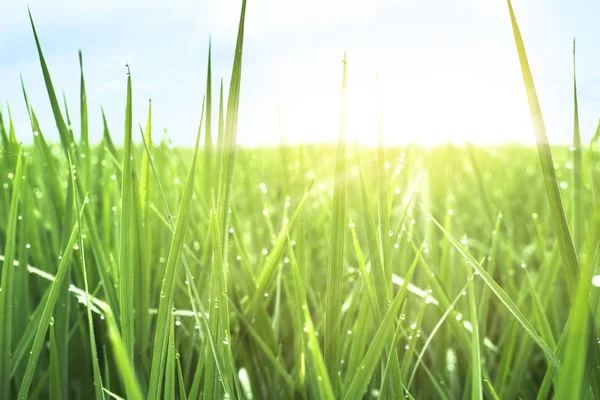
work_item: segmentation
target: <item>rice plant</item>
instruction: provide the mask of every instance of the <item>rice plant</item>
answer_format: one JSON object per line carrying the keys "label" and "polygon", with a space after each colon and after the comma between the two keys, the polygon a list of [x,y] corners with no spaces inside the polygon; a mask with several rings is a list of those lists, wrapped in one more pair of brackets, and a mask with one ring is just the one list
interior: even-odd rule
{"label": "rice plant", "polygon": [[[236,141],[242,86],[246,0],[242,3],[231,75],[216,91],[209,42],[206,88],[193,148],[176,148],[153,132],[151,100],[144,126],[131,118],[135,98],[136,70],[123,69],[124,124],[122,148],[112,142],[121,128],[88,118],[83,56],[80,51],[79,123],[72,124],[66,107],[61,107],[43,51],[43,32],[37,32],[31,15],[31,27],[56,127],[41,126],[22,79],[23,97],[30,121],[32,145],[20,144],[8,106],[0,112],[0,263],[0,398],[254,399],[469,398],[600,398],[599,324],[600,212],[597,201],[600,184],[599,128],[589,146],[581,142],[575,70],[573,74],[573,146],[550,145],[523,40],[509,0],[508,8],[519,62],[538,146],[386,146],[379,111],[372,117],[377,147],[360,146],[347,136],[345,94],[352,57],[344,55],[340,81],[339,126],[337,144],[288,144],[280,114],[281,142],[279,148],[247,148]],[[99,143],[89,143],[89,124],[102,123],[103,137]],[[54,144],[44,132],[56,128],[60,141]]]}

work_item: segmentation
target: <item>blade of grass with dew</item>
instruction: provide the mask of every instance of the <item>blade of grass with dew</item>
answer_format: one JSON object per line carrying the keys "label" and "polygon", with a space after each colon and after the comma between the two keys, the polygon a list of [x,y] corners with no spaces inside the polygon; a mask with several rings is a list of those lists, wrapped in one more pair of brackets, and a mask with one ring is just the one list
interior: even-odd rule
{"label": "blade of grass with dew", "polygon": [[[356,143],[356,154],[360,178],[361,186],[362,212],[366,221],[366,233],[371,262],[371,271],[372,273],[379,313],[377,316],[378,323],[383,323],[383,317],[392,299],[391,288],[392,283],[391,270],[388,278],[384,263],[380,239],[376,226],[373,210],[368,192],[368,186],[364,174],[359,152],[358,143]],[[397,396],[402,390],[398,383],[402,382],[399,361],[397,355],[392,354],[391,367],[392,379],[389,383],[390,396]],[[382,166],[384,175],[385,175],[385,165],[380,166],[380,174]],[[385,236],[389,238],[389,234],[385,232]],[[395,354],[395,349],[390,350]]]}
{"label": "blade of grass with dew", "polygon": [[51,321],[54,308],[59,299],[60,293],[60,289],[70,269],[72,256],[74,251],[74,247],[77,241],[79,227],[75,223],[63,254],[54,280],[48,290],[49,292],[48,299],[45,305],[36,333],[30,353],[25,373],[20,386],[18,398],[23,399],[28,398],[28,393],[33,380],[36,368],[49,325]]}
{"label": "blade of grass with dew", "polygon": [[[293,277],[294,285],[294,291],[296,299],[296,303],[300,308],[296,310],[303,322],[303,332],[296,332],[305,342],[305,350],[307,354],[307,360],[311,390],[321,399],[334,399],[335,397],[333,389],[324,360],[319,347],[319,343],[315,333],[314,327],[308,306],[303,282],[291,242],[288,235],[288,251],[290,259],[291,272]],[[334,376],[337,376],[337,372]]]}
{"label": "blade of grass with dew", "polygon": [[[153,252],[152,240],[153,236],[153,227],[150,222],[149,213],[149,209],[152,199],[152,194],[151,169],[148,157],[148,152],[143,151],[142,155],[141,168],[140,196],[141,202],[141,223],[143,230],[139,239],[142,244],[140,251],[140,268],[139,285],[138,289],[140,292],[141,309],[145,310],[150,308],[150,303],[151,291],[153,286],[151,269]],[[150,332],[151,319],[148,313],[143,312],[139,315],[140,329],[141,334],[140,343],[140,349],[148,349],[150,344],[150,335],[143,332]],[[145,136],[149,148],[152,148],[152,101],[149,99],[147,121],[145,129]],[[142,351],[144,355],[149,354],[145,351]]]}
{"label": "blade of grass with dew", "polygon": [[374,327],[373,319],[374,311],[373,311],[375,303],[372,304],[368,301],[364,300],[360,303],[357,316],[352,329],[352,339],[348,355],[345,362],[346,366],[346,370],[344,376],[344,388],[350,385],[350,380],[358,369],[367,348],[367,343],[372,334]]}
{"label": "blade of grass with dew", "polygon": [[175,325],[174,317],[171,312],[171,317],[169,323],[169,334],[167,355],[164,388],[164,394],[162,398],[166,400],[175,400],[175,331],[174,329]]}
{"label": "blade of grass with dew", "polygon": [[208,60],[207,64],[206,91],[206,105],[205,128],[204,153],[204,184],[207,190],[204,192],[210,194],[210,189],[217,189],[214,185],[216,180],[215,167],[213,158],[214,148],[212,134],[212,42],[209,36]]}
{"label": "blade of grass with dew", "polygon": [[65,156],[68,154],[68,149],[72,148],[77,160],[77,151],[70,131],[63,118],[54,88],[45,58],[43,54],[38,36],[30,10],[28,10],[31,27],[33,32],[40,64],[42,71],[45,85],[58,131]]}
{"label": "blade of grass with dew", "polygon": [[20,366],[34,339],[37,326],[39,325],[44,306],[47,301],[48,295],[48,291],[46,291],[35,309],[31,315],[27,326],[20,338],[12,353],[10,362],[11,368],[10,375],[10,379],[16,376],[17,370]]}
{"label": "blade of grass with dew", "polygon": [[531,324],[510,297],[495,281],[481,265],[468,252],[461,243],[454,238],[431,214],[427,213],[435,224],[450,241],[451,243],[472,267],[475,271],[479,272],[480,276],[498,298],[510,312],[518,321],[533,340],[537,343],[551,363],[558,369],[560,369],[560,361],[545,341],[540,337]]}
{"label": "blade of grass with dew", "polygon": [[[231,340],[229,317],[229,301],[227,295],[227,281],[224,258],[224,250],[220,247],[222,242],[220,235],[221,230],[214,214],[211,225],[213,249],[213,261],[211,275],[211,298],[214,303],[214,309],[210,314],[210,318],[216,341],[221,348],[220,352],[224,362],[225,369],[224,373],[231,377],[235,378],[235,368],[231,348]],[[204,378],[208,380],[208,385],[205,384],[205,393],[206,398],[218,398],[222,389],[212,385],[217,382],[214,378],[218,373],[212,362],[207,362],[207,374]],[[235,395],[226,391],[224,395],[227,398]],[[210,382],[211,368],[213,376],[213,382]]]}
{"label": "blade of grass with dew", "polygon": [[55,226],[60,226],[60,222],[63,218],[65,206],[65,201],[62,188],[59,181],[54,158],[42,132],[35,112],[29,103],[28,97],[23,80],[21,78],[21,85],[26,105],[28,109],[32,130],[34,145],[38,151],[43,166],[42,171],[44,177],[43,182],[46,188],[50,198],[49,205],[54,211],[54,216],[47,216],[47,218],[52,218]]}
{"label": "blade of grass with dew", "polygon": [[167,347],[167,336],[168,323],[173,306],[174,300],[174,296],[175,280],[177,269],[183,246],[185,230],[188,222],[189,207],[192,199],[193,186],[195,178],[196,164],[198,156],[201,126],[199,127],[195,145],[193,159],[188,174],[175,225],[174,230],[169,249],[164,275],[162,281],[159,306],[152,357],[151,371],[148,395],[148,399],[160,399],[161,395],[160,388],[164,372]]}
{"label": "blade of grass with dew", "polygon": [[[387,352],[387,356],[385,360],[384,367],[382,375],[380,388],[379,393],[384,393],[384,385],[390,378],[391,365],[393,357],[397,357],[397,353],[396,351],[399,341],[402,336],[405,336],[405,332],[402,326],[402,323],[397,323],[397,325],[392,338],[390,342],[390,351]],[[400,381],[401,390],[403,391],[404,385]],[[425,301],[422,303],[423,311],[424,309]],[[416,337],[413,341],[413,346],[416,341]],[[408,362],[402,366],[408,365]],[[422,316],[421,312],[419,316]]]}
{"label": "blade of grass with dew", "polygon": [[223,84],[223,80],[221,77],[220,84],[219,106],[218,115],[218,120],[217,143],[217,150],[216,167],[216,171],[220,171],[221,165],[221,156],[223,151],[224,143],[225,121],[224,105]]}
{"label": "blade of grass with dew", "polygon": [[570,298],[575,290],[579,275],[579,264],[573,242],[570,234],[560,193],[545,126],[540,106],[521,35],[510,0],[507,0],[515,40],[525,87],[527,94],[531,116],[536,136],[536,141],[546,189],[554,226],[562,258],[565,265],[564,269]]}
{"label": "blade of grass with dew", "polygon": [[[105,399],[102,390],[103,384],[99,365],[99,361],[97,352],[95,335],[91,307],[91,298],[89,290],[85,252],[84,236],[82,232],[83,228],[78,230],[79,248],[79,252],[83,274],[84,288],[86,297],[85,298],[89,340],[91,353],[93,376],[93,383],[95,396],[96,400]],[[74,209],[76,210],[80,208],[77,192],[74,193]],[[83,227],[80,213],[76,213],[76,222],[78,226]],[[70,176],[73,187],[75,184],[75,176],[72,169],[70,169]],[[83,200],[84,205],[88,203],[90,199],[86,196]],[[71,157],[69,157],[69,164],[71,164]]]}
{"label": "blade of grass with dew", "polygon": [[179,398],[182,400],[187,400],[187,394],[186,394],[184,378],[180,360],[180,355],[178,351],[176,352],[177,374],[178,378]]}
{"label": "blade of grass with dew", "polygon": [[390,207],[388,190],[389,184],[386,171],[385,150],[383,139],[383,131],[381,113],[380,95],[379,88],[379,78],[377,75],[376,84],[377,129],[378,141],[378,167],[379,171],[378,190],[379,195],[378,200],[380,234],[383,250],[383,266],[385,282],[391,292],[392,284],[392,269],[391,256],[392,252],[390,232]]}
{"label": "blade of grass with dew", "polygon": [[477,310],[475,288],[472,277],[470,277],[468,281],[468,289],[469,311],[472,329],[472,339],[471,372],[471,399],[483,400],[482,375],[481,356],[479,330],[478,315]]}
{"label": "blade of grass with dew", "polygon": [[[590,246],[593,253],[587,262],[583,264],[582,273],[566,327],[566,342],[564,351],[563,368],[559,374],[555,383],[555,398],[584,398],[588,390],[586,371],[586,358],[591,356],[595,353],[589,349],[590,340],[584,340],[589,334],[589,323],[594,320],[590,318],[589,295],[592,285],[593,265],[598,264],[600,253],[600,245]],[[592,346],[596,346],[595,342]]]}
{"label": "blade of grass with dew", "polygon": [[579,111],[577,95],[575,47],[575,38],[573,41],[573,81],[574,121],[572,147],[572,183],[573,187],[572,194],[572,214],[573,242],[576,252],[581,250],[584,233],[584,224],[582,204],[583,184],[583,165],[579,119]]}
{"label": "blade of grass with dew", "polygon": [[450,315],[457,303],[462,297],[462,292],[468,289],[468,281],[463,287],[459,293],[445,310],[437,323],[434,327],[430,332],[418,356],[407,384],[405,388],[410,389],[411,386],[419,366],[424,356],[425,352],[428,348],[436,334],[438,332],[446,318]]}
{"label": "blade of grass with dew", "polygon": [[107,335],[113,351],[113,355],[118,372],[118,375],[126,391],[126,398],[129,400],[142,400],[143,397],[141,392],[132,361],[129,357],[127,350],[120,335],[115,316],[110,308],[105,306],[103,310],[108,331]]}
{"label": "blade of grass with dew", "polygon": [[[193,278],[186,259],[185,254],[181,254],[181,261],[184,267],[186,274],[186,278],[189,283],[188,288],[188,292],[193,310],[193,314],[198,325],[202,325],[207,333],[206,336],[216,363],[217,370],[220,376],[224,388],[227,393],[234,393],[233,388],[228,376],[224,372],[225,370],[224,363],[214,339],[207,316],[201,301]],[[162,186],[149,148],[143,132],[141,132],[145,150],[148,154],[149,163],[162,199],[165,210],[165,215],[169,217],[171,216],[166,196]],[[177,229],[170,217],[167,222],[173,234]],[[200,358],[198,370],[204,368],[204,359]],[[199,132],[198,134],[197,145],[199,145]],[[195,398],[195,396],[190,395],[189,398]],[[199,130],[202,125],[202,120],[200,123]]]}
{"label": "blade of grass with dew", "polygon": [[[57,309],[61,312],[56,312],[53,321],[57,351],[55,355],[57,358],[60,386],[60,391],[55,393],[58,398],[65,398],[67,395],[69,360],[69,329],[71,306],[71,298],[69,294],[69,288],[72,277],[71,268],[70,268],[59,290],[59,297],[57,301]],[[69,179],[67,183],[67,192],[62,223],[62,232],[59,248],[65,248],[70,239],[70,228],[76,223],[75,215],[78,211],[75,207],[75,197],[74,179]],[[76,167],[68,153],[68,168],[70,176],[76,174]]]}
{"label": "blade of grass with dew", "polygon": [[[532,120],[536,136],[536,141],[553,222],[554,227],[562,260],[564,265],[563,269],[565,273],[568,293],[570,300],[574,299],[576,289],[580,274],[580,267],[576,249],[570,234],[556,176],[555,170],[542,113],[522,38],[510,0],[507,0],[511,23],[529,105]],[[596,343],[589,343],[588,347],[596,361],[592,376],[592,389],[596,397],[600,397],[600,353],[596,351]],[[597,329],[593,324],[589,324],[590,329]]]}
{"label": "blade of grass with dew", "polygon": [[335,170],[334,181],[333,206],[333,214],[331,228],[330,245],[327,276],[324,349],[325,361],[329,375],[334,379],[333,387],[337,396],[340,392],[336,378],[339,365],[339,357],[340,317],[343,298],[343,271],[344,241],[346,214],[346,179],[345,175],[346,163],[345,113],[346,109],[346,80],[347,62],[345,53],[343,63],[343,71],[340,101],[341,105]]}
{"label": "blade of grass with dew", "polygon": [[86,90],[83,67],[83,59],[82,52],[80,49],[78,53],[79,58],[80,74],[80,143],[82,162],[83,171],[82,174],[85,184],[84,186],[89,189],[90,182],[91,162],[91,150],[89,140],[88,111]]}
{"label": "blade of grass with dew", "polygon": [[106,118],[106,116],[103,107],[101,110],[103,126],[103,134],[102,141],[113,157],[117,158],[117,153],[116,148],[110,134],[110,132]]}
{"label": "blade of grass with dew", "polygon": [[[426,310],[432,307],[427,307],[431,302],[431,295],[426,295],[424,299],[420,303],[414,320],[409,327],[410,331],[406,332],[403,328],[402,331],[406,337],[407,342],[404,346],[404,350],[401,364],[401,383],[407,382],[408,377],[408,372],[413,358],[417,350],[417,344],[420,339],[416,332],[421,330]],[[395,351],[397,345],[396,341],[391,341]],[[386,361],[386,368],[390,367],[389,366]],[[382,393],[385,388],[382,387]],[[399,385],[401,389],[403,385]],[[402,326],[402,323],[398,324]]]}
{"label": "blade of grass with dew", "polygon": [[133,246],[131,234],[133,208],[132,159],[132,90],[131,75],[127,64],[127,95],[125,115],[125,131],[123,157],[123,164],[121,195],[121,208],[119,258],[119,293],[120,327],[124,345],[131,360],[134,361],[134,343],[135,335],[134,312],[134,281]]}
{"label": "blade of grass with dew", "polygon": [[14,271],[14,266],[13,262],[15,253],[16,243],[17,223],[18,207],[22,181],[20,178],[23,173],[23,150],[19,149],[17,157],[15,175],[7,220],[6,237],[6,242],[4,248],[4,260],[0,284],[0,392],[0,398],[10,398],[10,366],[12,345],[12,304],[13,300],[12,296]]}
{"label": "blade of grass with dew", "polygon": [[266,258],[256,280],[256,288],[246,310],[247,314],[253,315],[259,308],[264,298],[264,293],[268,293],[268,289],[274,280],[277,271],[277,267],[284,254],[287,237],[288,232],[292,231],[301,214],[312,187],[312,181],[305,192],[292,217],[282,228],[274,243],[271,251]]}
{"label": "blade of grass with dew", "polygon": [[59,370],[58,351],[59,351],[56,344],[56,339],[54,322],[51,317],[49,328],[50,336],[49,344],[50,360],[48,368],[49,380],[49,394],[51,399],[58,399],[63,398],[61,394],[61,379]]}
{"label": "blade of grass with dew", "polygon": [[405,300],[408,289],[408,285],[418,264],[420,257],[420,252],[406,274],[405,283],[401,288],[384,315],[380,324],[362,361],[358,370],[354,373],[349,386],[345,388],[343,396],[344,400],[361,399],[367,388],[368,384],[372,378],[375,369],[380,360],[381,355],[390,335],[394,333],[394,325],[398,313]]}
{"label": "blade of grass with dew", "polygon": [[[234,59],[229,88],[229,95],[227,105],[227,110],[223,141],[223,147],[220,151],[221,155],[221,160],[219,174],[217,204],[217,222],[221,230],[221,246],[223,250],[227,249],[227,232],[229,225],[229,215],[235,158],[237,144],[236,140],[237,134],[238,117],[242,70],[242,60],[244,37],[244,32],[246,9],[246,0],[242,1]],[[225,263],[227,263],[226,252],[224,252],[223,257]]]}
{"label": "blade of grass with dew", "polygon": [[356,232],[354,223],[351,221],[349,224],[353,243],[359,268],[361,272],[363,281],[366,288],[372,310],[377,319],[380,320],[384,312],[379,308],[379,304],[377,301],[377,292],[373,280],[372,274],[367,270],[365,261]]}
{"label": "blade of grass with dew", "polygon": [[[72,148],[73,155],[76,165],[79,161],[78,152],[70,132],[62,116],[56,95],[46,63],[41,48],[31,13],[29,12],[30,20],[37,48],[38,54],[46,88],[53,112],[53,116],[60,136],[65,156],[68,156],[68,149]],[[115,311],[117,304],[114,289],[111,282],[101,266],[108,265],[106,256],[99,240],[95,226],[94,218],[90,215],[89,210],[85,214],[85,221],[89,228],[90,241],[95,255],[98,259],[99,268],[98,269],[102,277],[104,286],[110,306]],[[80,195],[84,195],[81,187],[81,180],[77,180],[77,185],[80,190]],[[103,119],[105,127],[105,135],[107,132],[106,121],[103,114]],[[112,149],[114,154],[114,143]]]}
{"label": "blade of grass with dew", "polygon": [[[207,333],[206,336],[216,363],[216,367],[222,381],[222,385],[227,393],[234,393],[232,384],[228,375],[225,374],[225,368],[223,360],[214,339],[204,307],[201,301],[192,275],[186,259],[185,254],[181,254],[181,261],[184,267],[187,279],[189,283],[188,290],[190,299],[194,312],[194,316],[198,325],[202,325]],[[160,181],[157,170],[155,165],[146,140],[142,131],[142,137],[146,152],[148,153],[148,159],[162,199],[165,210],[165,215],[169,217],[171,216],[166,196]],[[176,226],[174,226],[171,217],[167,222],[172,232],[176,232]],[[199,135],[196,143],[199,145]],[[199,126],[199,131],[202,124],[202,120]],[[205,114],[201,111],[201,115]],[[194,396],[189,397],[194,398]]]}

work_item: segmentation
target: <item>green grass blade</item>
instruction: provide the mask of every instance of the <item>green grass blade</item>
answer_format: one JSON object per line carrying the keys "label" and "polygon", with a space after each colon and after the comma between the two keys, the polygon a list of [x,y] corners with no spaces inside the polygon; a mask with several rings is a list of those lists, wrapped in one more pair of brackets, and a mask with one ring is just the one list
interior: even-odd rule
{"label": "green grass blade", "polygon": [[68,150],[71,148],[75,149],[72,135],[62,115],[60,108],[51,78],[41,47],[40,43],[31,13],[29,10],[29,17],[36,44],[39,59],[42,70],[44,81],[48,95],[52,110],[56,125],[66,157],[68,154]]}
{"label": "green grass blade", "polygon": [[207,188],[215,188],[213,184],[216,180],[213,157],[214,150],[212,134],[212,56],[212,43],[209,37],[209,45],[207,66],[206,89],[206,104],[205,127],[204,156],[204,182]]}
{"label": "green grass blade", "polygon": [[123,167],[121,197],[120,245],[119,250],[119,302],[121,335],[129,357],[133,362],[135,332],[134,317],[134,289],[135,271],[133,263],[133,245],[131,232],[133,223],[131,219],[133,212],[132,156],[132,92],[131,77],[128,67],[127,86],[127,92],[123,159],[122,163]]}
{"label": "green grass blade", "polygon": [[326,367],[315,332],[314,327],[308,306],[303,282],[291,242],[288,236],[288,250],[290,257],[290,263],[294,286],[294,291],[296,299],[296,303],[300,308],[296,311],[303,322],[303,333],[298,333],[303,339],[307,355],[308,370],[311,375],[311,379],[312,391],[321,399],[334,399],[335,397],[332,385],[330,381]]}
{"label": "green grass blade", "polygon": [[397,316],[408,292],[408,283],[411,279],[418,264],[420,254],[417,254],[416,258],[407,273],[405,283],[400,290],[385,313],[380,324],[362,361],[359,368],[354,375],[349,386],[345,390],[343,397],[345,400],[360,399],[366,390],[386,344],[388,343],[389,337],[393,334]]}
{"label": "green grass blade", "polygon": [[180,356],[179,352],[177,350],[176,354],[177,370],[178,381],[179,393],[179,398],[182,400],[187,400],[187,396],[186,392],[184,379],[183,377],[183,373],[181,365]]}
{"label": "green grass blade", "polygon": [[171,319],[169,325],[169,339],[166,364],[165,380],[164,387],[164,392],[163,399],[168,400],[175,400],[175,354],[176,350],[175,345],[175,322],[172,314]]}
{"label": "green grass blade", "polygon": [[50,361],[48,370],[49,374],[50,386],[49,393],[50,391],[50,398],[57,400],[62,398],[61,387],[60,366],[59,368],[58,354],[58,350],[56,342],[56,337],[55,332],[54,323],[52,319],[49,327],[50,335]]}
{"label": "green grass blade", "polygon": [[[575,245],[570,234],[557,180],[556,174],[541,109],[537,95],[522,38],[510,0],[507,0],[513,31],[525,87],[527,94],[531,116],[536,136],[536,141],[543,174],[554,227],[563,264],[563,268],[566,278],[566,284],[570,300],[574,300],[580,276],[580,267]],[[588,348],[596,359],[593,371],[593,381],[592,388],[595,394],[600,396],[600,359],[597,354],[594,331],[588,340],[593,341],[589,343]],[[596,327],[589,325],[595,332]],[[577,229],[581,229],[580,224]]]}
{"label": "green grass blade", "polygon": [[[589,368],[596,368],[592,365],[588,365],[587,360],[593,361],[594,350],[589,349],[591,340],[586,338],[590,333],[589,329],[591,322],[589,306],[589,296],[592,285],[592,278],[594,267],[600,264],[600,245],[592,245],[589,261],[583,264],[582,275],[577,290],[576,296],[573,302],[565,330],[566,340],[563,362],[563,368],[557,378],[555,389],[555,398],[581,398],[586,396],[589,380]],[[598,243],[598,234],[593,243]]]}
{"label": "green grass blade", "polygon": [[[152,279],[152,272],[150,268],[153,252],[152,240],[153,238],[153,226],[150,222],[149,213],[149,209],[152,202],[152,173],[149,158],[149,153],[145,150],[142,155],[141,168],[140,196],[141,204],[141,225],[143,231],[139,239],[142,244],[140,251],[140,276],[138,277],[141,302],[140,307],[143,311],[150,308],[150,301],[153,284]],[[148,313],[142,312],[139,316],[140,336],[140,346],[143,355],[148,353],[144,350],[149,348],[150,335],[145,333],[150,331],[151,320]],[[152,149],[152,102],[149,100],[147,121],[144,136],[149,148]]]}
{"label": "green grass blade", "polygon": [[[238,121],[239,103],[242,72],[242,60],[244,37],[244,33],[246,10],[246,0],[242,2],[234,59],[229,88],[229,95],[227,105],[226,123],[224,128],[223,147],[221,150],[221,158],[219,175],[217,205],[217,222],[221,230],[222,249],[226,249],[227,232],[229,225],[229,213],[231,198],[231,190],[233,182],[233,175],[235,163],[237,128]],[[224,253],[224,262],[227,263],[226,253]]]}
{"label": "green grass blade", "polygon": [[73,228],[68,242],[66,246],[54,280],[49,289],[49,295],[42,314],[36,333],[27,364],[26,370],[20,386],[18,399],[27,399],[30,387],[33,380],[37,363],[39,359],[46,334],[51,321],[54,308],[59,299],[60,289],[70,269],[74,247],[77,241],[78,226],[76,223]]}
{"label": "green grass blade", "polygon": [[[345,117],[346,99],[346,56],[344,56],[343,65],[343,73],[341,91],[341,106],[334,182],[333,215],[331,230],[327,278],[326,301],[324,350],[326,367],[330,377],[336,377],[339,366],[339,356],[340,318],[343,295],[343,273],[344,239],[346,219],[346,179],[345,175],[346,151]],[[334,393],[339,394],[339,387],[334,379]]]}
{"label": "green grass blade", "polygon": [[581,249],[585,230],[584,226],[582,198],[583,192],[583,164],[581,140],[579,122],[579,111],[577,95],[576,70],[575,57],[575,38],[573,41],[573,83],[574,121],[572,147],[572,183],[573,187],[572,194],[573,199],[572,210],[573,243],[577,252]]}
{"label": "green grass blade", "polygon": [[377,98],[376,102],[377,108],[378,155],[378,168],[379,176],[378,185],[379,201],[378,205],[379,215],[380,234],[383,250],[383,265],[385,281],[390,291],[392,286],[392,269],[391,256],[392,252],[390,231],[391,233],[390,220],[390,207],[388,190],[389,186],[386,169],[385,147],[383,140],[383,131],[381,115],[381,110],[379,88],[379,78],[377,77],[376,87],[377,91]]}
{"label": "green grass blade", "polygon": [[[91,307],[92,307],[91,296],[89,290],[85,251],[84,235],[82,234],[82,230],[78,230],[79,248],[79,257],[82,268],[86,303],[86,312],[88,327],[88,332],[91,352],[91,356],[93,375],[93,380],[95,397],[97,400],[104,399],[103,390],[102,392],[103,383],[101,375],[96,345],[96,339],[94,329],[94,325]],[[74,198],[74,206],[75,210],[80,209],[79,200],[76,192]],[[76,213],[76,222],[78,226],[83,226],[80,213]],[[70,176],[72,185],[75,186],[75,176],[72,169],[70,169]],[[86,196],[83,200],[84,204],[89,203],[89,198]],[[70,156],[68,160],[72,160]]]}
{"label": "green grass blade", "polygon": [[507,0],[519,59],[533,124],[535,132],[538,151],[553,222],[563,263],[570,298],[574,294],[579,275],[579,263],[573,242],[570,234],[557,180],[556,174],[541,109],[535,88],[526,53],[519,28],[517,24],[510,0]]}
{"label": "green grass blade", "polygon": [[159,306],[152,357],[152,361],[148,395],[148,399],[160,399],[161,395],[160,388],[164,372],[168,335],[167,331],[174,300],[175,279],[184,241],[184,236],[189,217],[189,207],[191,202],[195,177],[200,140],[200,124],[197,135],[193,158],[188,174],[175,224],[174,231],[170,245],[164,275],[162,281]]}
{"label": "green grass blade", "polygon": [[12,309],[13,299],[12,292],[15,284],[14,279],[14,266],[13,262],[15,255],[17,225],[18,207],[21,189],[21,177],[23,173],[23,161],[22,150],[19,150],[16,163],[16,169],[14,174],[13,187],[8,214],[6,233],[6,242],[4,248],[4,253],[5,257],[3,265],[0,286],[0,387],[0,398],[10,398],[10,368],[12,336]]}
{"label": "green grass blade", "polygon": [[89,188],[90,183],[91,161],[91,150],[89,140],[88,111],[87,98],[83,67],[83,59],[81,49],[78,53],[80,70],[80,143],[81,153],[80,157],[82,158],[83,172],[80,176],[83,176],[85,188]]}
{"label": "green grass blade", "polygon": [[483,400],[482,375],[480,339],[478,317],[476,301],[475,287],[472,278],[469,278],[468,285],[468,296],[472,330],[472,344],[471,375],[471,398],[474,400]]}
{"label": "green grass blade", "polygon": [[461,243],[457,240],[434,218],[430,215],[431,220],[435,223],[452,244],[471,266],[475,271],[479,273],[481,277],[490,289],[517,320],[534,341],[538,344],[550,362],[558,369],[560,369],[560,362],[552,350],[544,340],[539,335],[518,307],[510,297],[479,263],[478,261],[473,258]]}

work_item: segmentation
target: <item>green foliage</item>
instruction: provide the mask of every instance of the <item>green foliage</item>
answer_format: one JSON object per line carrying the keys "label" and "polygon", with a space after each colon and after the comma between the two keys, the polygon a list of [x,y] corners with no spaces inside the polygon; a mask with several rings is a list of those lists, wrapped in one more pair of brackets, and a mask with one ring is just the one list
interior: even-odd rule
{"label": "green foliage", "polygon": [[[378,147],[346,152],[345,115],[346,58],[343,67],[339,139],[337,145],[288,145],[280,118],[280,148],[241,148],[236,137],[242,80],[242,61],[246,5],[243,1],[229,86],[219,88],[218,119],[213,125],[213,68],[209,49],[206,93],[194,149],[178,149],[154,135],[150,105],[145,127],[133,131],[134,92],[129,75],[122,80],[127,93],[123,148],[114,145],[106,118],[96,122],[88,112],[82,56],[80,52],[79,132],[73,132],[66,109],[61,109],[32,19],[35,43],[60,143],[47,142],[31,102],[21,81],[34,142],[29,147],[19,144],[9,109],[0,115],[0,398],[125,398],[129,399],[266,398],[495,398],[598,398],[597,348],[600,297],[591,279],[600,266],[600,215],[596,208],[599,183],[598,131],[588,148],[581,144],[575,79],[573,151],[549,145],[525,50],[512,8],[511,20],[536,134],[537,149],[513,145],[482,148],[476,146],[384,147],[381,118],[373,114],[373,128],[378,134]],[[103,132],[100,144],[91,145],[88,125],[97,123]]]}

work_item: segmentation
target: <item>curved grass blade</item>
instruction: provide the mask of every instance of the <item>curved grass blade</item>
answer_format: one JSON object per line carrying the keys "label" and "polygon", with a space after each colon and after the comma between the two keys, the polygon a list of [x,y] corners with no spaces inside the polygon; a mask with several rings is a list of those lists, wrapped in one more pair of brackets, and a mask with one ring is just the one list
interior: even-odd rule
{"label": "curved grass blade", "polygon": [[582,243],[584,236],[584,224],[582,204],[583,186],[583,165],[581,139],[579,121],[579,113],[577,93],[575,54],[575,38],[573,41],[573,84],[574,118],[572,149],[572,183],[573,187],[572,194],[573,199],[572,210],[573,241],[576,251],[581,250]]}
{"label": "curved grass blade", "polygon": [[[536,136],[536,141],[543,174],[554,227],[562,260],[564,265],[563,269],[565,273],[570,301],[574,301],[580,276],[580,267],[576,249],[570,234],[557,180],[542,113],[522,38],[510,0],[507,1],[509,12],[523,79],[528,99],[531,116]],[[589,327],[595,331],[590,333],[588,347],[596,361],[593,369],[592,380],[592,389],[596,397],[600,397],[600,354],[596,349],[595,336],[596,327],[591,323]]]}
{"label": "curved grass blade", "polygon": [[40,43],[34,23],[30,10],[28,10],[31,25],[37,49],[39,59],[47,92],[62,145],[66,156],[68,156],[68,150],[72,148],[73,154],[77,155],[77,154],[72,134],[68,128],[62,115],[60,108],[51,78],[41,47]]}

